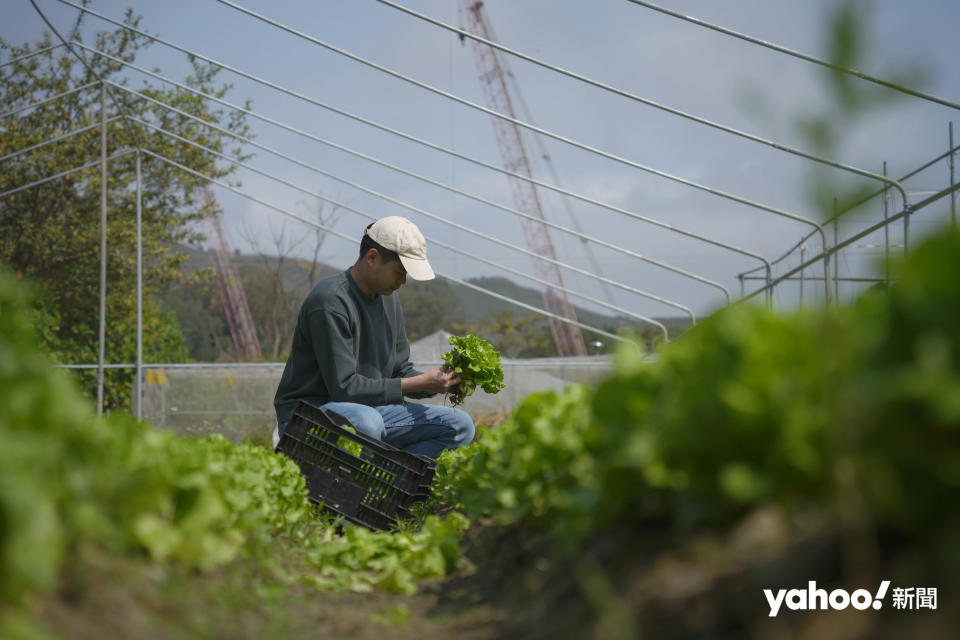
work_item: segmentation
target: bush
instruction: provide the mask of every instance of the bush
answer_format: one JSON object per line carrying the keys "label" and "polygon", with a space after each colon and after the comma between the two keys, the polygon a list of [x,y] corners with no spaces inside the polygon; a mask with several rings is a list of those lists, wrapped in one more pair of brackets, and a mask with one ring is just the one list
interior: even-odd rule
{"label": "bush", "polygon": [[682,529],[705,526],[726,527],[761,503],[774,503],[860,526],[870,522],[922,544],[929,540],[960,563],[960,557],[946,541],[960,526],[954,500],[960,487],[960,277],[960,233],[949,232],[928,240],[895,268],[896,283],[889,292],[870,292],[852,305],[826,311],[780,314],[744,304],[726,308],[660,351],[656,363],[641,360],[631,348],[620,353],[615,373],[593,393],[574,387],[560,395],[542,394],[528,397],[509,421],[466,450],[446,453],[442,458],[440,494],[475,515],[486,513],[549,527],[574,546],[590,531],[630,527],[644,519],[663,519]]}
{"label": "bush", "polygon": [[[0,610],[0,636],[16,627],[28,596],[53,589],[65,565],[75,566],[91,548],[158,561],[174,561],[189,569],[207,570],[241,558],[256,558],[279,579],[299,579],[323,588],[415,590],[417,579],[440,577],[462,566],[457,545],[467,521],[458,514],[427,518],[420,529],[396,533],[368,532],[346,524],[343,537],[338,532],[339,523],[318,516],[318,508],[308,502],[304,479],[290,459],[253,444],[236,445],[219,436],[199,439],[181,437],[139,422],[120,412],[100,421],[63,372],[54,368],[36,346],[29,311],[29,294],[8,273],[0,271],[0,443]],[[291,573],[284,558],[292,553],[307,560]]]}

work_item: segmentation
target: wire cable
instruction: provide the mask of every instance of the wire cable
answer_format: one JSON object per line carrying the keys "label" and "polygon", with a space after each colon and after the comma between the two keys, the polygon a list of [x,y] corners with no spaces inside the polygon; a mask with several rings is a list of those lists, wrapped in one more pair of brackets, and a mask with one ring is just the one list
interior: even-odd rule
{"label": "wire cable", "polygon": [[[603,157],[675,182],[733,201],[816,227],[821,233],[824,248],[827,246],[826,236],[819,224],[813,220],[772,206],[762,204],[737,195],[713,188],[655,169],[538,127],[500,113],[464,99],[373,62],[316,38],[294,28],[262,15],[228,0],[215,0],[241,12],[346,57],[431,92],[453,100],[487,114]],[[65,4],[72,4],[66,0],[57,0]]]}
{"label": "wire cable", "polygon": [[960,103],[926,93],[866,74],[860,71],[834,63],[779,45],[750,36],[736,31],[667,9],[661,6],[642,0],[626,0],[632,3],[711,30],[730,36],[831,69],[831,70],[851,75],[859,78],[914,97],[933,102],[955,109],[960,109]]}
{"label": "wire cable", "polygon": [[22,61],[65,46],[62,43],[60,44],[54,45],[25,54],[2,63],[0,63],[0,68],[15,64]]}
{"label": "wire cable", "polygon": [[[359,244],[359,240],[334,229],[298,215],[283,208],[246,193],[228,184],[212,178],[158,154],[145,150],[145,154],[209,182],[269,208],[338,237],[349,241],[355,244]],[[570,324],[621,342],[633,343],[632,341],[578,321],[572,320],[497,293],[479,286],[436,271],[439,276],[456,283],[468,287],[542,315]],[[660,322],[650,320],[663,331],[665,339],[668,340],[666,329]]]}
{"label": "wire cable", "polygon": [[[929,168],[938,162],[960,151],[960,145],[958,145],[943,153],[919,167],[911,171],[898,179],[898,182],[903,183],[912,177]],[[883,194],[886,190],[882,188],[865,196],[859,200],[847,206],[837,214],[826,220],[825,224],[831,223],[834,219],[842,216],[854,209],[868,202],[874,198]],[[806,234],[802,239],[780,256],[771,262],[772,266],[778,264],[790,256],[806,242],[813,234],[813,232]],[[739,275],[747,275],[755,272],[758,269],[752,269],[744,272]]]}
{"label": "wire cable", "polygon": [[[867,171],[851,165],[828,159],[725,125],[707,119],[654,101],[546,62],[466,31],[405,7],[390,0],[376,0],[379,2],[429,23],[458,34],[461,38],[466,37],[524,60],[587,84],[697,123],[795,155],[799,157],[889,184],[900,190],[904,198],[904,206],[907,206],[906,193],[896,182],[882,175]],[[216,0],[226,4],[233,4],[225,0]]]}
{"label": "wire cable", "polygon": [[[919,202],[908,207],[880,222],[875,224],[840,242],[829,249],[828,253],[835,253],[856,241],[890,224],[911,214],[917,210],[921,209],[938,200],[960,190],[960,183],[956,183]],[[805,262],[777,278],[771,283],[741,298],[737,303],[746,301],[763,291],[775,286],[789,277],[824,257],[822,254]]]}
{"label": "wire cable", "polygon": [[[77,52],[71,45],[60,33],[36,3],[36,0],[28,0],[40,17],[68,50],[72,54],[76,57],[92,76],[105,86],[105,80],[97,73],[84,57]],[[115,107],[124,118],[125,123],[137,148],[143,150],[137,133],[129,124],[128,119],[128,115],[111,91],[107,89],[108,94]],[[86,7],[78,7],[74,7],[86,10]]]}
{"label": "wire cable", "polygon": [[[131,31],[203,61],[217,66],[258,83],[332,112],[427,147],[503,174],[508,175],[623,215],[735,252],[762,261],[769,275],[771,269],[762,255],[623,209],[549,184],[471,157],[324,103],[293,90],[241,70],[125,24],[99,13],[71,3],[66,0],[57,1],[87,12],[105,21]],[[299,131],[286,124],[254,113],[244,108],[202,93],[178,83],[174,83],[183,88],[280,127],[295,132]],[[76,44],[80,47],[107,57],[117,62],[151,76],[168,82],[172,81],[129,62],[112,57],[80,43]],[[751,204],[758,207],[764,209],[763,205]]]}
{"label": "wire cable", "polygon": [[[696,323],[695,315],[688,307],[655,295],[603,277],[558,260],[539,255],[527,249],[445,219],[427,211],[381,194],[381,196],[393,203],[447,225],[452,226],[486,240],[532,257],[547,261],[558,266],[612,285],[627,291],[684,311],[690,315],[692,322]],[[375,221],[377,217],[357,209],[270,173],[229,157],[225,154],[208,148],[174,133],[168,131],[159,126],[145,121],[136,120],[141,124],[160,131],[168,136],[217,156],[235,165],[267,177],[337,207],[356,214]],[[583,295],[551,283],[552,288],[579,296]],[[590,302],[598,302],[604,306],[608,305],[590,297]]]}
{"label": "wire cable", "polygon": [[[558,224],[543,220],[459,189],[359,153],[352,152],[358,156],[425,182],[520,217],[529,218],[584,240],[592,242],[612,250],[720,289],[725,296],[728,305],[730,302],[730,295],[726,287],[716,282],[666,263]],[[146,95],[142,95],[120,85],[113,85],[132,94],[227,135],[346,185],[403,207],[419,212],[416,208],[369,188],[346,179],[265,145],[192,115]],[[347,149],[320,139],[323,143],[343,151]],[[445,224],[447,219],[441,219]],[[539,258],[539,254],[532,254]]]}

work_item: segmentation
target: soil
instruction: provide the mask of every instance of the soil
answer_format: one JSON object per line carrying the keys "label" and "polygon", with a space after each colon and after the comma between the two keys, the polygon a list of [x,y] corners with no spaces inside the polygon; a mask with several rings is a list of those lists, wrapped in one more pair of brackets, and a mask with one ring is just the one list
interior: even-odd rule
{"label": "soil", "polygon": [[[60,592],[36,604],[36,614],[54,636],[67,640],[93,638],[131,638],[157,640],[188,638],[337,638],[384,640],[574,638],[623,640],[637,638],[783,639],[953,638],[960,622],[957,578],[931,569],[921,552],[906,549],[892,536],[876,540],[877,557],[858,567],[852,567],[841,536],[827,526],[799,527],[780,510],[758,509],[730,533],[681,536],[663,523],[645,522],[591,539],[576,556],[557,546],[545,532],[479,521],[466,533],[464,552],[477,568],[474,572],[423,585],[415,596],[379,592],[338,594],[263,580],[263,570],[252,563],[237,563],[217,572],[195,573],[134,558],[94,554],[70,569]],[[888,593],[883,611],[784,611],[772,619],[762,589],[805,587],[810,579],[830,588],[875,588],[881,579],[892,579],[892,586],[940,587],[937,611],[900,611],[893,608]]]}

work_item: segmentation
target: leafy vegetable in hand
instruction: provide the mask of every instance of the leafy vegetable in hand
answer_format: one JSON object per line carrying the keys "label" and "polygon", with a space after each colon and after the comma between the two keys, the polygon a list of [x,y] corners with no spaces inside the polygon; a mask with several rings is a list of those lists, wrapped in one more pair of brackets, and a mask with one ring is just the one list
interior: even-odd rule
{"label": "leafy vegetable in hand", "polygon": [[504,372],[500,362],[500,354],[486,341],[470,334],[462,336],[451,336],[448,341],[454,348],[441,356],[447,367],[460,376],[461,381],[448,396],[454,407],[460,404],[480,386],[486,393],[498,393],[503,387]]}

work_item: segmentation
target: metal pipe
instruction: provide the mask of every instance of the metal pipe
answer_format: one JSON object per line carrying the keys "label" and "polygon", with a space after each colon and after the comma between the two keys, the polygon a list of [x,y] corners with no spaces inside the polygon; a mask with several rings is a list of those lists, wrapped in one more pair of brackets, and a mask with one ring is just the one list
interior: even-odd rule
{"label": "metal pipe", "polygon": [[[772,207],[714,189],[656,170],[604,151],[565,138],[534,126],[532,129],[547,136],[637,169],[672,180],[684,185],[699,189],[720,197],[815,226],[826,243],[822,228],[812,220]],[[240,70],[227,64],[202,55],[112,19],[99,13],[64,0],[57,1],[100,18],[106,21],[202,60],[284,93],[349,117],[357,119],[357,117],[327,106],[304,95]],[[476,109],[497,114],[479,105],[473,105]],[[530,125],[516,121],[518,125],[530,129]],[[450,99],[461,100],[454,95]],[[406,134],[398,134],[407,138]]]}
{"label": "metal pipe", "polygon": [[[526,61],[598,88],[691,121],[809,160],[886,183],[890,180],[873,172],[822,157],[725,125],[689,113],[640,96],[552,64],[510,48],[488,39],[451,25],[388,0],[376,0],[379,2],[434,25],[455,33],[461,38],[468,38]],[[227,0],[216,0],[222,3],[267,22],[272,25],[287,30],[284,26],[270,19],[243,8]],[[898,185],[894,185],[900,188],[905,197],[905,191]],[[316,40],[317,44],[325,45]]]}
{"label": "metal pipe", "polygon": [[[527,255],[622,289],[682,310],[690,315],[692,322],[696,324],[694,312],[686,306],[587,271],[555,259],[540,255],[532,251],[438,216],[420,208],[381,194],[375,194],[393,203],[452,227]],[[377,217],[330,198],[318,192],[313,191],[279,177],[236,160],[227,155],[208,148],[166,130],[159,126],[136,119],[138,123],[147,126],[182,142],[217,156],[238,166],[272,179],[311,196],[329,203],[336,207],[352,212],[375,221]],[[580,294],[551,283],[545,283],[554,288],[576,295]]]}
{"label": "metal pipe", "polygon": [[[883,282],[883,278],[855,277],[848,277],[839,278],[840,281],[845,282]],[[801,283],[805,280],[812,280],[817,281],[822,280],[822,276],[803,276],[803,271],[801,268],[800,276],[787,278],[783,281],[796,281]],[[762,276],[744,276],[745,280],[761,281],[766,279]]]}
{"label": "metal pipe", "polygon": [[[217,363],[162,363],[144,364],[144,369],[206,370],[213,369],[281,369],[285,366],[285,362],[219,362]],[[502,358],[500,362],[515,367],[535,367],[590,368],[606,368],[610,365],[592,355],[578,359],[564,358],[562,362],[557,362],[558,358],[528,359],[518,359]],[[97,364],[55,364],[55,368],[72,369],[95,369]],[[137,366],[133,363],[108,363],[103,366],[107,369],[133,369]]]}
{"label": "metal pipe", "polygon": [[[387,163],[372,159],[356,152],[355,154],[402,173],[433,185],[523,218],[530,219],[579,238],[599,245],[719,289],[725,296],[728,305],[731,301],[729,291],[721,284],[685,270],[564,226],[548,221],[500,204],[443,183]],[[141,95],[121,85],[114,85],[119,88],[215,130],[235,138],[279,157],[356,189],[406,208],[410,206],[379,192],[346,179],[246,137],[199,118],[156,99]],[[137,119],[138,122],[156,130],[159,126]],[[330,143],[334,147],[340,146]],[[553,287],[553,283],[548,284]]]}
{"label": "metal pipe", "polygon": [[[883,195],[884,241],[884,263],[885,283],[889,285],[890,277],[890,230],[887,221],[889,214],[889,205],[886,188]],[[887,162],[883,160],[883,172],[887,173]]]}
{"label": "metal pipe", "polygon": [[[834,247],[839,243],[839,227],[838,204],[838,200],[836,196],[833,201],[833,209],[834,213],[833,220],[834,242]],[[840,300],[839,287],[839,254],[835,252],[836,259],[834,267],[834,285],[835,299],[838,303]]]}
{"label": "metal pipe", "polygon": [[866,81],[874,83],[896,91],[956,109],[960,109],[960,104],[946,99],[902,86],[889,81],[874,77],[854,69],[840,65],[769,42],[752,37],[714,24],[685,15],[642,0],[626,0],[633,3],[688,22],[703,27],[782,53],[795,57],[802,60],[823,66],[832,70],[852,75]]}
{"label": "metal pipe", "polygon": [[[305,218],[271,203],[246,193],[218,180],[209,177],[174,161],[145,149],[143,153],[148,155],[177,168],[237,194],[289,217],[296,219],[310,226],[321,229],[330,234],[349,241],[355,244],[359,244],[359,240],[309,219]],[[521,307],[534,311],[539,314],[565,322],[623,342],[633,343],[619,336],[615,336],[595,327],[571,320],[496,293],[479,286],[464,282],[450,276],[437,272],[441,276],[454,282],[460,283],[491,296],[499,298]],[[662,324],[652,321],[660,328],[666,333],[666,329]]]}
{"label": "metal pipe", "polygon": [[[426,90],[510,123],[611,160],[705,192],[814,226],[820,229],[826,248],[826,238],[820,225],[813,220],[773,207],[765,205],[655,169],[577,141],[505,115],[394,71],[390,69],[322,41],[296,29],[265,17],[251,10],[235,4],[227,0],[216,0],[240,11],[299,37],[363,64]],[[63,3],[70,4],[67,0],[58,0]]]}
{"label": "metal pipe", "polygon": [[53,50],[65,46],[62,44],[58,44],[28,53],[0,64],[0,68],[2,68]]}
{"label": "metal pipe", "polygon": [[[955,153],[960,151],[960,146],[955,146],[950,150],[941,154],[919,167],[899,178],[898,182],[902,183],[908,179],[916,175],[940,161],[949,157],[951,153]],[[788,257],[804,243],[812,237],[816,231],[814,230],[806,235],[782,255],[772,261],[772,264],[778,264]],[[859,206],[884,193],[886,188],[882,186],[880,189],[845,207],[841,214],[843,214]],[[752,273],[760,267],[758,267],[743,273]]]}
{"label": "metal pipe", "polygon": [[[759,254],[725,243],[692,232],[576,193],[485,162],[344,111],[281,87],[280,90],[330,111],[427,147],[474,164],[527,182],[598,207],[719,247],[760,261],[768,276],[772,278],[772,267],[768,260]],[[203,92],[131,63],[78,43],[77,45],[95,54],[207,99],[301,136],[412,177],[434,183],[442,188],[449,187],[399,167],[314,135],[212,95]],[[155,37],[159,43],[181,50],[176,46]],[[114,86],[129,92],[132,90],[112,82]],[[479,199],[475,196],[461,192],[464,196]],[[154,99],[138,94],[142,99]],[[480,197],[480,201],[488,202]]]}
{"label": "metal pipe", "polygon": [[[800,274],[799,303],[798,305],[801,309],[803,305],[803,301],[805,278],[805,271],[801,269]],[[806,250],[806,244],[802,245],[800,250],[801,254],[800,261],[801,259],[801,264],[804,262]],[[744,276],[748,279],[752,277],[749,276]]]}
{"label": "metal pipe", "polygon": [[101,128],[100,199],[101,211],[100,224],[101,228],[100,241],[100,266],[99,311],[98,358],[97,385],[97,405],[98,417],[102,416],[104,399],[104,370],[106,311],[107,239],[107,148],[106,85],[101,84],[100,106],[101,110]]}
{"label": "metal pipe", "polygon": [[[36,0],[29,0],[35,11],[43,21],[57,37],[73,56],[77,58],[87,71],[101,83],[101,87],[105,86],[105,79],[97,73],[84,57],[79,54],[62,35],[36,3]],[[137,148],[141,148],[139,137],[136,131],[126,121],[126,113],[122,106],[116,99],[111,92],[109,92],[111,100],[119,113],[125,116],[125,123]]]}
{"label": "metal pipe", "polygon": [[[950,150],[939,155],[926,163],[904,175],[899,178],[898,182],[902,183],[912,177],[918,174],[942,160],[949,157],[952,153],[960,152],[960,145],[956,146],[952,146]],[[780,256],[772,260],[771,264],[775,265],[778,264],[787,258],[808,241],[816,232],[816,229],[805,235],[794,245]],[[841,213],[841,215],[863,204],[880,195],[885,193],[888,187],[881,187],[880,189],[847,206]],[[742,272],[745,274],[755,273],[759,267]]]}
{"label": "metal pipe", "polygon": [[[0,193],[0,199],[34,187],[39,186],[77,172],[96,167],[100,165],[102,161],[98,160],[53,175],[33,182],[16,187]],[[134,150],[131,149],[111,155],[107,160],[115,160],[134,152]]]}
{"label": "metal pipe", "polygon": [[[953,133],[953,121],[948,122],[949,136],[949,150],[950,148],[949,162],[950,184],[953,185],[955,181],[954,166],[954,156]],[[951,193],[950,197],[951,201],[951,226],[955,229],[957,225],[956,214],[956,202],[955,193]]]}
{"label": "metal pipe", "polygon": [[[882,228],[885,224],[892,223],[917,211],[940,199],[960,190],[960,183],[957,183],[932,195],[918,203],[913,204],[910,208],[903,210],[892,216],[886,221],[875,224],[857,233],[838,244],[830,251],[836,251]],[[775,284],[780,282],[793,275],[803,268],[819,260],[823,256],[816,256],[776,279]],[[760,288],[736,302],[743,302],[760,293],[764,288]]]}
{"label": "metal pipe", "polygon": [[57,94],[41,101],[21,106],[9,111],[0,114],[0,119],[8,117],[17,113],[31,108],[35,108],[92,87],[98,86],[101,82],[95,81],[83,85],[74,89]]}
{"label": "metal pipe", "polygon": [[910,213],[906,214],[908,215],[903,216],[903,253],[905,257],[908,253],[909,226]]}
{"label": "metal pipe", "polygon": [[[45,141],[0,157],[0,162],[5,161],[50,145],[72,137],[101,127],[103,123],[96,123]],[[119,116],[115,116],[106,120],[106,124],[110,124],[119,118]]]}
{"label": "metal pipe", "polygon": [[142,394],[143,372],[143,268],[142,251],[143,247],[142,224],[142,173],[141,168],[142,154],[138,150],[136,156],[136,225],[137,301],[136,354],[136,382],[135,386],[136,400],[136,418],[141,421],[143,417],[142,405],[143,399]]}
{"label": "metal pipe", "polygon": [[[571,320],[533,306],[485,289],[472,283],[455,278],[451,276],[443,276],[444,278],[461,285],[479,291],[496,298],[545,316],[588,330],[608,338],[633,345],[640,352],[640,347],[635,342],[605,331],[598,329],[577,321]],[[665,342],[669,342],[666,327],[655,321],[650,321],[662,329]]]}

